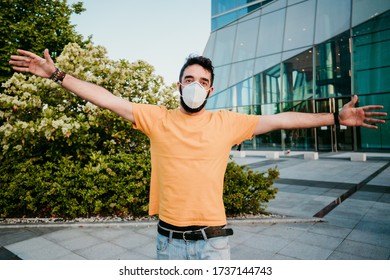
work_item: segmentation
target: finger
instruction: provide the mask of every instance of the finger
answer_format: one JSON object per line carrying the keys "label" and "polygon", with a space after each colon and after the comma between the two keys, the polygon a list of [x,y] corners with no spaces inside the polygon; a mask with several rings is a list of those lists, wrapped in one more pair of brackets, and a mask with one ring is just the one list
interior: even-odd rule
{"label": "finger", "polygon": [[386,121],[386,120],[371,118],[365,118],[365,120],[363,121],[370,123],[385,123]]}
{"label": "finger", "polygon": [[12,60],[8,62],[11,63],[9,64],[16,66],[23,66],[27,67],[29,64],[29,62],[17,60]]}
{"label": "finger", "polygon": [[356,95],[355,95],[351,98],[353,99],[344,105],[346,107],[352,108],[354,107],[358,100],[358,96]]}
{"label": "finger", "polygon": [[20,72],[27,72],[30,70],[26,67],[15,67],[15,66],[11,68],[14,70]]}
{"label": "finger", "polygon": [[364,123],[360,126],[371,129],[378,129],[378,126],[377,126],[373,124],[368,123]]}
{"label": "finger", "polygon": [[44,56],[47,62],[52,63],[54,63],[51,57],[50,58],[49,50],[47,49],[45,49],[44,54]]}
{"label": "finger", "polygon": [[41,57],[31,52],[23,50],[17,50],[18,53],[33,59],[38,58],[39,58]]}
{"label": "finger", "polygon": [[24,56],[11,55],[11,57],[9,57],[13,60],[18,61],[25,61],[30,62],[31,60],[31,58]]}
{"label": "finger", "polygon": [[365,112],[365,116],[387,116],[387,112]]}
{"label": "finger", "polygon": [[381,105],[369,105],[367,106],[362,107],[362,108],[364,111],[369,110],[379,109],[383,109],[385,107]]}

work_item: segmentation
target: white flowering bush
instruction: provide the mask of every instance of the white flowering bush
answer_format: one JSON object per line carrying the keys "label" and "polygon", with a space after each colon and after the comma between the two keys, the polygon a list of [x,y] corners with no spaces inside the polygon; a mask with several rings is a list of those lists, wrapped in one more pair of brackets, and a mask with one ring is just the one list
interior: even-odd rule
{"label": "white flowering bush", "polygon": [[[0,217],[19,216],[54,216],[69,217],[99,215],[140,215],[146,213],[148,200],[148,189],[150,173],[149,141],[143,134],[133,129],[131,124],[109,111],[97,107],[66,91],[50,80],[30,75],[16,73],[2,85],[4,91],[0,95]],[[165,86],[162,78],[154,73],[154,67],[143,61],[129,62],[125,60],[114,61],[107,58],[106,48],[89,44],[83,47],[71,42],[56,59],[57,67],[81,79],[103,86],[114,94],[138,103],[162,104],[172,109],[178,105],[173,86]]]}

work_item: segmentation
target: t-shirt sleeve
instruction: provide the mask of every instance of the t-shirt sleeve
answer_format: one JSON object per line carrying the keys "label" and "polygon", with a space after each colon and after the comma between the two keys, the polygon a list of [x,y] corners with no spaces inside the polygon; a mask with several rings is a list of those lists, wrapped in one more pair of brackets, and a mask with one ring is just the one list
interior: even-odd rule
{"label": "t-shirt sleeve", "polygon": [[133,113],[135,121],[133,125],[134,128],[141,131],[147,135],[148,137],[151,134],[153,126],[156,122],[159,119],[165,114],[167,110],[164,106],[160,106],[147,104],[134,104],[133,102]]}
{"label": "t-shirt sleeve", "polygon": [[237,145],[241,143],[246,140],[252,139],[253,138],[256,127],[259,121],[259,116],[255,115],[242,114],[242,113],[229,112],[231,122],[230,123],[230,128],[232,140],[232,145],[237,144]]}

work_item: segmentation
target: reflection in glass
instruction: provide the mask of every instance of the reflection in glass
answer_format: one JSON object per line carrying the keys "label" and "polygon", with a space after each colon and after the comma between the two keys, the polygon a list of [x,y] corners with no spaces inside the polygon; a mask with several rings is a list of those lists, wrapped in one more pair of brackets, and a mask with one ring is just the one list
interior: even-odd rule
{"label": "reflection in glass", "polygon": [[[315,132],[312,128],[310,129],[303,129],[283,130],[281,134],[282,148],[284,150],[315,150]],[[312,100],[306,100],[308,101],[282,103],[283,111],[291,111],[298,112],[313,113],[313,105]]]}
{"label": "reflection in glass", "polygon": [[[363,150],[378,149],[390,151],[390,120],[385,123],[378,126],[378,129],[372,130],[361,128],[357,130],[360,137],[358,137],[358,150]],[[368,95],[359,97],[359,105],[362,106],[373,104],[381,104],[385,105],[388,109],[389,107],[390,94],[377,94],[375,95]]]}
{"label": "reflection in glass", "polygon": [[231,73],[229,81],[229,86],[237,83],[252,76],[253,76],[253,70],[254,60],[248,60],[241,62],[232,64],[231,67]]}
{"label": "reflection in glass", "polygon": [[312,98],[313,90],[313,71],[312,67],[313,61],[312,49],[307,51],[284,62],[283,63],[284,78],[283,82],[284,88],[284,93],[283,100],[287,101],[304,100]]}
{"label": "reflection in glass", "polygon": [[384,14],[376,17],[370,21],[359,26],[353,29],[353,44],[354,80],[354,93],[367,94],[390,92],[390,24],[390,11]]}
{"label": "reflection in glass", "polygon": [[350,95],[351,93],[351,82],[350,73],[351,65],[349,47],[349,31],[335,38],[328,42],[321,44],[315,48],[316,56],[316,83],[315,98],[321,98]]}
{"label": "reflection in glass", "polygon": [[252,89],[253,79],[247,79],[238,84],[232,88],[233,106],[234,107],[238,107],[251,105],[253,101],[252,100]]}

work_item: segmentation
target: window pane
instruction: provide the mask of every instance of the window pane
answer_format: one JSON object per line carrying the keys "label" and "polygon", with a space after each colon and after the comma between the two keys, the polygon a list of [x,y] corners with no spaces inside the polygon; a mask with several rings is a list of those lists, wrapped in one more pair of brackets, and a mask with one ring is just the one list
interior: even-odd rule
{"label": "window pane", "polygon": [[315,9],[315,0],[310,0],[309,1],[300,3],[300,4],[288,7],[287,11],[286,22],[286,26],[284,40],[284,50],[289,50],[306,46],[312,45],[313,41],[313,32]]}
{"label": "window pane", "polygon": [[306,0],[288,0],[288,5],[291,5],[301,2]]}
{"label": "window pane", "polygon": [[386,14],[376,17],[370,21],[363,24],[353,29],[354,36],[353,41],[354,78],[354,92],[359,94],[368,93],[373,93],[390,92],[390,51],[390,12],[387,12]]}
{"label": "window pane", "polygon": [[214,49],[216,34],[216,32],[212,33],[211,33],[205,48],[203,54],[203,56],[208,57],[213,57],[214,53]]}
{"label": "window pane", "polygon": [[[359,131],[358,135],[360,135],[360,140],[358,137],[358,142],[359,149],[367,150],[370,149],[390,149],[390,122],[388,121],[384,124],[379,124],[378,129],[370,130],[372,129],[359,128],[358,131]],[[390,98],[390,94],[379,94],[376,95],[359,96],[359,106],[362,106],[376,104],[381,104],[388,108]]]}
{"label": "window pane", "polygon": [[304,51],[312,48],[312,46],[306,46],[308,47],[293,50],[289,51],[286,51],[282,53],[282,60],[286,60],[291,58],[300,53],[304,52]]}
{"label": "window pane", "polygon": [[248,60],[246,61],[232,64],[231,67],[231,73],[229,81],[229,86],[233,85],[239,82],[252,76],[253,76],[253,68],[254,60]]}
{"label": "window pane", "polygon": [[[311,128],[312,129],[300,129],[286,130],[282,131],[282,150],[315,150],[315,130]],[[290,102],[281,104],[284,112],[289,111],[311,113],[313,112],[313,105],[312,100],[308,100],[301,102]]]}
{"label": "window pane", "polygon": [[233,25],[217,31],[215,47],[216,51],[213,58],[214,66],[218,66],[223,65],[229,63],[231,63],[233,52],[234,41],[237,25]]}
{"label": "window pane", "polygon": [[352,18],[352,25],[353,27],[370,19],[374,16],[375,16],[384,12],[385,12],[390,9],[390,1],[386,0],[353,0],[353,6],[352,11],[353,9]]}
{"label": "window pane", "polygon": [[283,82],[285,95],[283,96],[283,100],[304,100],[312,98],[313,89],[312,87],[313,77],[313,73],[312,68],[313,60],[312,49],[303,53],[287,61],[283,62],[284,72],[284,80]]}
{"label": "window pane", "polygon": [[233,61],[240,61],[252,58],[254,58],[257,38],[257,34],[256,30],[258,30],[259,22],[259,18],[255,18],[250,20],[240,23],[237,28],[237,33],[235,41],[235,48],[234,52]]}
{"label": "window pane", "polygon": [[349,31],[331,41],[321,44],[316,47],[316,85],[315,98],[322,98],[351,95],[351,83],[350,72],[351,66],[350,62],[349,41]]}
{"label": "window pane", "polygon": [[229,89],[226,90],[221,92],[220,93],[211,95],[208,100],[206,106],[207,109],[216,109],[225,108],[223,109],[231,108],[232,106],[231,94],[231,90]]}
{"label": "window pane", "polygon": [[286,7],[286,0],[278,0],[262,8],[262,13],[263,15],[270,12]]}
{"label": "window pane", "polygon": [[278,103],[280,100],[281,90],[281,86],[280,65],[278,65],[268,70],[263,72],[261,78],[261,83],[259,87],[261,88],[261,103],[264,104]]}
{"label": "window pane", "polygon": [[233,104],[234,107],[238,107],[250,105],[252,104],[252,87],[253,79],[248,79],[238,84],[232,88]]}
{"label": "window pane", "polygon": [[351,8],[351,0],[318,0],[317,5],[316,34],[315,32],[315,43],[317,44],[326,40],[341,33],[349,28]]}
{"label": "window pane", "polygon": [[260,23],[260,27],[259,38],[257,46],[256,56],[262,56],[270,54],[279,52],[282,50],[283,36],[285,9],[283,9],[273,13],[267,14],[261,17]]}
{"label": "window pane", "polygon": [[214,87],[216,91],[217,92],[221,91],[227,88],[228,86],[228,79],[225,78],[228,77],[229,77],[230,69],[230,64],[228,65],[219,67],[215,67],[214,71],[215,75],[214,83]]}
{"label": "window pane", "polygon": [[281,62],[281,55],[279,52],[278,54],[272,55],[267,56],[259,58],[255,60],[254,73],[259,73]]}

